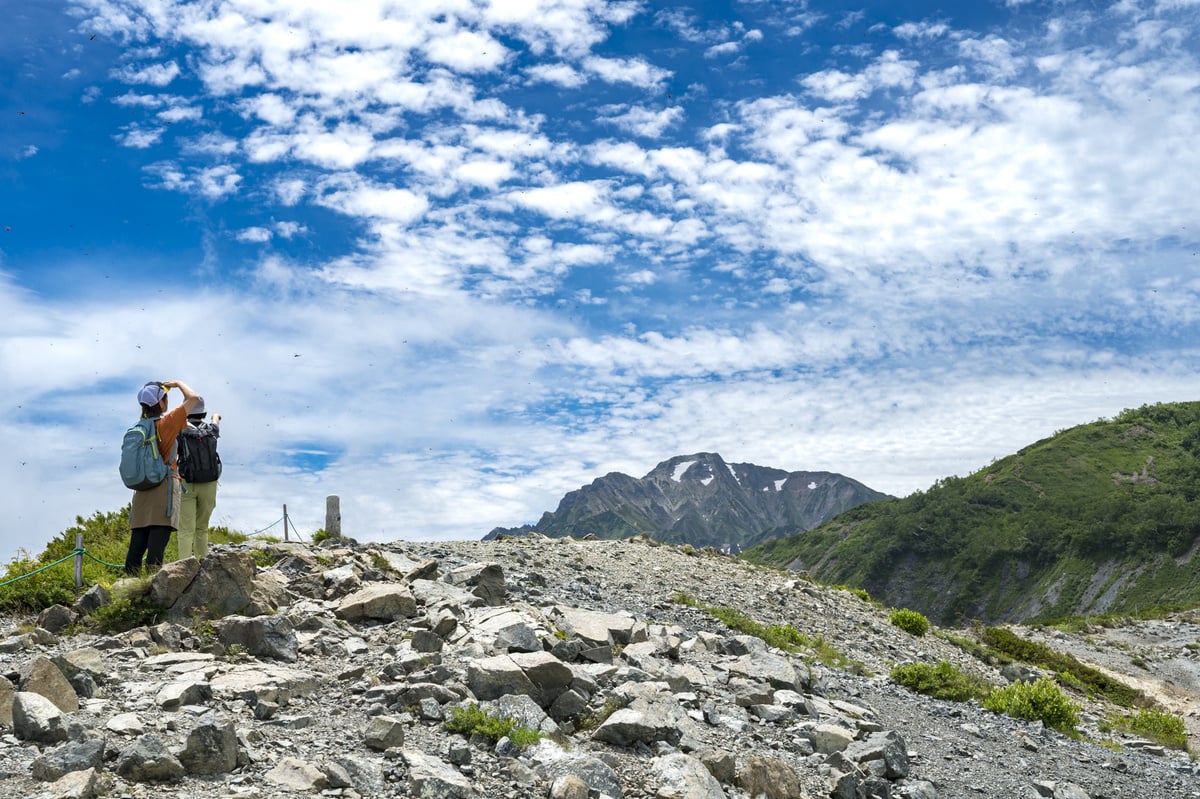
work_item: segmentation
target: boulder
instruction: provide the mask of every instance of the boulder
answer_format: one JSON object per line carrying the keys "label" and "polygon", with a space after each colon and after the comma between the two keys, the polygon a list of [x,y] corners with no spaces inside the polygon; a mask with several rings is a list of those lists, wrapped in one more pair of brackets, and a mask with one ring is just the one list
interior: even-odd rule
{"label": "boulder", "polygon": [[263,776],[266,781],[290,792],[306,792],[310,793],[325,790],[328,786],[328,779],[324,773],[311,763],[295,758],[287,757],[282,759]]}
{"label": "boulder", "polygon": [[874,761],[883,763],[883,775],[892,780],[903,778],[909,776],[909,759],[906,745],[902,737],[895,731],[870,733],[864,740],[851,743],[845,749],[844,754],[848,759],[861,765]]}
{"label": "boulder", "polygon": [[41,743],[57,743],[68,739],[67,720],[62,710],[49,699],[38,693],[19,691],[15,693],[12,708],[12,727],[17,738]]}
{"label": "boulder", "polygon": [[31,766],[31,776],[38,781],[53,782],[72,772],[84,771],[88,769],[98,769],[102,768],[105,749],[105,741],[99,737],[76,741],[70,741],[35,758]]}
{"label": "boulder", "polygon": [[637,698],[630,705],[611,714],[592,734],[592,739],[620,746],[627,747],[639,743],[652,745],[662,741],[674,747],[693,724],[679,705],[670,696],[654,700]]}
{"label": "boulder", "polygon": [[761,797],[765,799],[808,799],[807,792],[803,790],[798,776],[792,767],[780,759],[753,756],[746,758],[744,765],[737,771],[736,784],[752,797]]}
{"label": "boulder", "polygon": [[618,799],[624,795],[618,776],[612,767],[596,756],[588,756],[572,757],[568,756],[555,758],[539,765],[536,769],[537,774],[545,781],[552,785],[567,777],[573,777],[585,784],[589,796],[606,796]]}
{"label": "boulder", "polygon": [[473,799],[474,793],[470,780],[456,769],[438,758],[415,749],[404,749],[401,754],[408,768],[408,791],[411,796],[432,799]]}
{"label": "boulder", "polygon": [[726,799],[726,794],[720,784],[699,760],[682,753],[676,753],[654,759],[652,768],[662,782],[657,794],[657,799]]}
{"label": "boulder", "polygon": [[177,782],[184,776],[185,770],[182,764],[168,749],[165,743],[157,734],[148,733],[141,736],[120,753],[115,764],[115,772],[124,779],[134,782]]}
{"label": "boulder", "polygon": [[[286,598],[278,581],[256,581],[256,566],[253,556],[249,552],[216,551],[199,562],[199,571],[178,597],[169,606],[168,617],[174,621],[190,619],[199,613],[211,618],[220,618],[231,615],[256,616],[274,612],[282,605]],[[191,567],[181,566],[182,573],[168,586],[169,577],[163,577],[161,590],[165,599]],[[159,578],[157,573],[151,588],[152,596]],[[161,572],[175,564],[167,564]]]}
{"label": "boulder", "polygon": [[388,749],[403,746],[404,742],[404,720],[398,717],[388,716],[377,716],[370,719],[364,734],[364,742],[367,747],[377,751],[384,751]]}
{"label": "boulder", "polygon": [[487,606],[499,606],[504,604],[507,591],[503,569],[498,563],[473,563],[454,569],[446,574],[442,580],[452,585],[468,589],[472,595],[480,598]]}
{"label": "boulder", "polygon": [[11,682],[0,674],[0,727],[12,728],[13,724],[13,718],[12,711],[16,690]]}
{"label": "boulder", "polygon": [[416,615],[416,600],[412,593],[406,586],[399,584],[374,584],[348,595],[341,600],[335,612],[338,618],[351,622],[372,620],[393,621],[412,617]]}
{"label": "boulder", "polygon": [[205,775],[228,773],[234,770],[238,764],[238,742],[233,720],[211,713],[200,718],[189,732],[184,746],[179,755],[179,760],[190,774]]}
{"label": "boulder", "polygon": [[70,682],[56,664],[47,658],[39,656],[32,661],[21,674],[20,690],[39,694],[47,698],[65,713],[71,713],[79,710],[78,696]]}
{"label": "boulder", "polygon": [[63,605],[56,604],[42,610],[36,618],[36,626],[56,635],[61,633],[78,620],[78,613]]}
{"label": "boulder", "polygon": [[467,671],[467,685],[480,701],[494,700],[509,694],[521,694],[537,698],[538,690],[522,668],[508,655],[498,655],[470,662]]}
{"label": "boulder", "polygon": [[218,638],[226,647],[233,646],[241,647],[248,654],[261,658],[268,658],[285,662],[296,662],[298,655],[298,640],[292,625],[285,615],[271,615],[252,617],[233,615],[216,620],[213,624]]}

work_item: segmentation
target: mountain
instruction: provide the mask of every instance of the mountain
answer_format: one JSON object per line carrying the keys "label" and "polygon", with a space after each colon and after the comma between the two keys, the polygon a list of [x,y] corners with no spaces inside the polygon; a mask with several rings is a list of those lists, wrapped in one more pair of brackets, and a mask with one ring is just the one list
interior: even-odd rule
{"label": "mountain", "polygon": [[659,464],[641,480],[614,471],[564,496],[555,512],[546,512],[537,524],[514,528],[494,528],[484,539],[533,533],[554,537],[618,539],[645,534],[660,542],[710,546],[726,552],[737,552],[768,539],[781,530],[807,530],[847,510],[868,502],[890,498],[848,477],[828,472],[787,471],[750,464],[728,464],[716,453],[700,453],[674,457]]}
{"label": "mountain", "polygon": [[1200,602],[1200,402],[1151,405],[1062,431],[963,478],[951,477],[906,498],[859,507],[818,528],[768,542],[744,554],[750,561],[802,570],[820,580],[859,587],[892,606],[916,609],[943,624],[971,621],[1050,621],[1072,616],[1135,612],[1153,607],[1194,606]]}

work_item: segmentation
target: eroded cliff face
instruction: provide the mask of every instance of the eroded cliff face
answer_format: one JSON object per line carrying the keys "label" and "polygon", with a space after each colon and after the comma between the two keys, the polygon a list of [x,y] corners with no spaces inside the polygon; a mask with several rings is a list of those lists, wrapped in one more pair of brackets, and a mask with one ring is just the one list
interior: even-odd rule
{"label": "eroded cliff face", "polygon": [[[873,796],[954,799],[981,796],[1187,796],[1200,794],[1200,780],[1190,759],[1097,727],[1110,709],[1086,697],[1079,741],[969,704],[929,700],[892,683],[887,676],[896,663],[945,661],[998,686],[1008,678],[938,634],[915,637],[889,624],[887,610],[856,595],[726,557],[642,541],[583,541],[534,537],[499,541],[324,546],[268,544],[217,548],[206,560],[168,564],[150,588],[169,620],[114,635],[87,633],[78,614],[105,602],[95,591],[77,609],[54,608],[35,618],[9,618],[0,641],[0,726],[0,771],[12,796],[146,796],[165,790],[202,799],[295,795],[484,797],[513,796],[724,799]],[[1123,669],[1120,651],[1138,651],[1149,683],[1159,666],[1175,681],[1200,630],[1187,618],[1148,627],[1154,646],[1143,646],[1133,626],[1105,654],[1105,668]],[[455,732],[446,723],[468,707],[545,736],[539,741]],[[765,626],[790,626],[798,644],[786,652],[717,620],[718,608]],[[240,606],[206,618],[220,597]],[[1081,651],[1104,641],[1069,638]]]}

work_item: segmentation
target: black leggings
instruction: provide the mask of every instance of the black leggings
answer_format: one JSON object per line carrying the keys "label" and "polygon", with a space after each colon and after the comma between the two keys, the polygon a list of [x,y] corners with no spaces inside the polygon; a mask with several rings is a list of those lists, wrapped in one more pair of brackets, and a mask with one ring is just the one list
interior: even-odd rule
{"label": "black leggings", "polygon": [[130,543],[125,563],[125,572],[130,575],[135,575],[141,572],[143,555],[145,555],[146,566],[157,570],[163,563],[165,550],[172,532],[173,528],[167,525],[154,525],[131,529]]}

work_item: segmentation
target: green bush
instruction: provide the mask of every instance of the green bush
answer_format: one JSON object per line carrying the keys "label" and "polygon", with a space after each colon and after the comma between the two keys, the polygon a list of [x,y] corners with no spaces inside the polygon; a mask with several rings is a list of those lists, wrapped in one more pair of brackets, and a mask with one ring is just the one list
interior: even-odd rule
{"label": "green bush", "polygon": [[973,699],[982,700],[988,695],[989,687],[984,681],[962,671],[946,660],[935,665],[920,663],[900,665],[893,668],[891,675],[893,681],[917,693],[939,699],[963,702]]}
{"label": "green bush", "polygon": [[983,629],[980,638],[985,645],[1005,656],[1072,677],[1083,685],[1088,693],[1097,693],[1122,706],[1131,707],[1145,699],[1141,692],[1089,666],[1084,665],[1070,654],[1060,653],[1039,643],[1022,639],[1010,630],[1004,628],[988,627]]}
{"label": "green bush", "polygon": [[986,709],[1018,718],[1034,721],[1041,720],[1047,727],[1071,734],[1078,722],[1079,706],[1068,699],[1050,677],[1043,677],[1034,683],[1018,682],[995,690],[984,700],[983,705]]}
{"label": "green bush", "polygon": [[451,707],[451,717],[443,723],[444,729],[467,736],[482,734],[494,743],[505,737],[520,748],[524,748],[540,740],[541,734],[536,730],[518,725],[514,720],[493,716],[477,705],[471,704],[464,707]]}
{"label": "green bush", "polygon": [[916,611],[905,609],[895,609],[889,613],[889,621],[895,626],[917,637],[923,636],[930,629],[930,623],[924,615]]}
{"label": "green bush", "polygon": [[1179,716],[1153,708],[1145,708],[1132,715],[1120,715],[1110,718],[1110,724],[1114,728],[1129,732],[1168,747],[1181,750],[1187,750],[1187,730],[1183,719]]}

